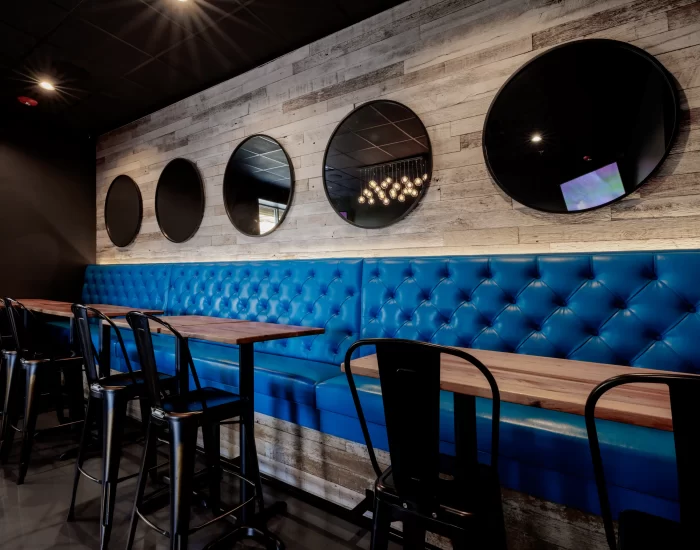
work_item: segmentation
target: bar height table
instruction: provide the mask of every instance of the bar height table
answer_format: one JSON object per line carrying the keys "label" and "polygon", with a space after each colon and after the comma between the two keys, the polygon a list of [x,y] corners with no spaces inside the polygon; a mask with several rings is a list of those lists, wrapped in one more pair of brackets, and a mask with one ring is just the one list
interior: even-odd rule
{"label": "bar height table", "polygon": [[[71,308],[73,303],[59,301],[38,299],[17,300],[31,311],[51,316],[69,318],[70,322],[70,342],[71,348],[75,353],[74,344],[74,321]],[[111,356],[109,348],[109,343],[111,339],[111,326],[107,323],[102,323],[99,334],[99,354],[100,376],[110,376],[110,368]],[[162,314],[163,310],[148,308],[138,308],[107,304],[84,304],[98,310],[110,318],[124,317],[128,313],[135,310],[151,314]]]}
{"label": "bar height table", "polygon": [[[325,329],[319,328],[221,318],[194,316],[163,316],[162,319],[167,322],[185,338],[209,341],[239,346],[239,395],[247,405],[244,409],[251,426],[254,426],[254,343],[289,338],[323,334]],[[255,479],[259,474],[257,455],[253,461],[247,454],[245,423],[241,422],[239,433],[240,467],[242,478]],[[245,525],[257,525],[265,523],[270,516],[286,511],[286,502],[277,502],[262,509],[253,517],[249,506],[243,507],[240,521]],[[187,389],[188,383],[187,365],[181,363],[181,354],[176,349],[176,367],[182,389]],[[225,543],[229,537],[233,538],[238,531],[234,530],[211,543],[206,548],[213,548]],[[246,483],[241,483],[240,494],[241,502],[245,502],[250,496],[250,486]],[[155,333],[169,333],[164,326],[152,324],[151,330]],[[114,322],[119,327],[129,328],[126,320],[120,319]]]}
{"label": "bar height table", "polygon": [[[668,374],[664,371],[563,359],[466,348],[457,348],[475,357],[488,367],[498,384],[501,400],[514,403],[575,414],[584,416],[586,400],[592,389],[605,380],[616,375],[636,373],[641,374]],[[673,430],[668,386],[657,384],[632,384],[610,390],[599,402],[595,413],[598,418],[669,431]],[[441,362],[441,389],[455,393],[456,402],[462,396],[491,398],[490,390],[483,376],[474,368],[457,358],[445,355]],[[353,374],[378,378],[377,355],[370,355],[350,361]]]}

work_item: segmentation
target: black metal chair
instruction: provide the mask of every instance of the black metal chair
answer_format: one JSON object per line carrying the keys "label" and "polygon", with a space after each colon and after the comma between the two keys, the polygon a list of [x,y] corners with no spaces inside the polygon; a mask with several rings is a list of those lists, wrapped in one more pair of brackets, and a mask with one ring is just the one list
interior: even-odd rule
{"label": "black metal chair", "polygon": [[[72,309],[75,329],[84,360],[88,389],[87,412],[76,463],[72,496],[67,521],[74,521],[75,505],[78,486],[81,475],[102,486],[100,533],[101,548],[107,548],[111,533],[118,483],[137,476],[137,474],[119,478],[119,469],[121,457],[121,450],[128,403],[136,399],[140,400],[142,426],[145,433],[150,416],[150,408],[143,373],[132,369],[121,333],[112,320],[94,308],[79,304],[73,304]],[[108,323],[117,339],[128,372],[99,377],[99,355],[94,346],[90,330],[90,319],[99,323]],[[83,471],[83,464],[86,459],[91,438],[92,424],[99,418],[98,401],[102,401],[102,479],[98,479]],[[176,378],[158,372],[159,379],[166,392],[174,389]]]}
{"label": "black metal chair", "polygon": [[[151,405],[151,413],[127,544],[127,550],[133,545],[138,519],[143,519],[147,525],[170,539],[170,549],[183,550],[187,548],[189,535],[235,512],[256,500],[262,507],[262,486],[259,476],[253,481],[245,479],[233,471],[229,472],[254,488],[252,498],[227,511],[220,514],[220,487],[222,467],[220,457],[220,428],[222,424],[239,423],[230,419],[238,417],[244,422],[253,422],[252,417],[247,418],[241,398],[236,394],[210,387],[201,387],[186,338],[166,322],[157,317],[137,312],[131,312],[126,317],[133,331]],[[158,430],[167,431],[170,448],[170,527],[169,531],[156,526],[142,515],[141,508],[144,502],[144,494],[147,481],[147,468],[155,461]],[[181,391],[165,397],[158,376],[149,322],[161,324],[176,338],[181,355],[181,365],[190,371],[196,387],[194,391]],[[190,528],[190,499],[193,487],[197,432],[200,426],[202,430],[209,481],[209,504],[216,517],[196,527]],[[241,535],[250,538],[252,532],[260,541],[269,542],[270,535],[249,527],[240,527]],[[257,460],[252,425],[245,432],[251,435],[247,442],[249,451]]]}
{"label": "black metal chair", "polygon": [[[372,464],[377,476],[375,484],[372,550],[387,549],[391,522],[402,521],[404,528],[404,548],[424,548],[426,530],[451,538],[454,548],[506,548],[498,468],[500,396],[496,381],[486,367],[474,357],[458,349],[408,340],[388,339],[364,339],[354,343],[346,353],[344,367]],[[475,397],[455,394],[455,429],[456,457],[441,456],[439,447],[441,355],[452,355],[470,363],[484,375],[492,392],[491,465],[481,465],[477,458]],[[376,346],[391,465],[383,471],[376,457],[351,369],[351,356],[361,346]]]}
{"label": "black metal chair", "polygon": [[[698,403],[700,399],[700,375],[667,373],[669,374],[629,374],[613,377],[599,384],[590,394],[586,402],[585,417],[594,470],[607,541],[611,550],[630,550],[654,548],[665,548],[682,550],[700,547],[700,528],[697,521],[700,516],[700,467],[700,436],[698,420]],[[676,455],[680,508],[680,523],[636,510],[623,510],[618,519],[619,547],[616,543],[614,524],[606,482],[595,418],[595,411],[598,400],[608,391],[619,386],[632,383],[663,384],[669,388]]]}
{"label": "black metal chair", "polygon": [[[83,421],[84,413],[82,382],[82,357],[58,353],[54,351],[47,331],[42,322],[19,302],[5,297],[2,301],[13,344],[14,350],[5,352],[6,387],[0,438],[0,463],[7,463],[16,432],[23,434],[17,485],[23,484],[29,466],[36,430],[36,423],[40,408],[40,397],[50,396],[54,402],[60,428],[75,425]],[[63,393],[68,394],[70,421],[65,421]],[[23,427],[18,428],[24,398]],[[22,386],[21,369],[25,374],[24,387]]]}

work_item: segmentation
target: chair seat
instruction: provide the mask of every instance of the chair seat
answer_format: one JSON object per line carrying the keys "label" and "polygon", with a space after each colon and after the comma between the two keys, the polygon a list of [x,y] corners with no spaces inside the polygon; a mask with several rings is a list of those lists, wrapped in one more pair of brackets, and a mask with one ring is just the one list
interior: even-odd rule
{"label": "chair seat", "polygon": [[[129,373],[122,373],[114,374],[104,378],[100,379],[100,385],[104,387],[130,387],[143,385],[145,381],[142,371],[134,371],[133,376]],[[166,385],[166,390],[169,383],[174,383],[176,379],[173,376],[159,372],[158,376],[161,383]]]}
{"label": "chair seat", "polygon": [[183,395],[178,395],[170,397],[166,397],[163,401],[163,410],[168,413],[203,412],[202,403],[203,401],[206,407],[206,412],[214,414],[223,418],[237,416],[241,400],[239,395],[212,387],[205,387],[200,390],[190,391]]}
{"label": "chair seat", "polygon": [[682,550],[698,547],[683,542],[679,523],[640,511],[632,510],[624,510],[619,517],[619,550],[659,549],[664,548]]}
{"label": "chair seat", "polygon": [[[438,515],[437,519],[449,522],[455,522],[455,517],[465,519],[479,513],[486,505],[500,499],[500,485],[498,476],[494,469],[487,465],[479,464],[476,475],[471,482],[458,482],[455,478],[454,472],[453,457],[442,456],[441,462],[449,464],[449,466],[440,468],[447,473],[441,475],[438,484],[438,508],[429,512],[435,511]],[[377,497],[390,504],[403,507],[403,503],[399,498],[394,482],[392,467],[390,465],[377,480],[375,486]],[[420,490],[417,485],[416,493]]]}

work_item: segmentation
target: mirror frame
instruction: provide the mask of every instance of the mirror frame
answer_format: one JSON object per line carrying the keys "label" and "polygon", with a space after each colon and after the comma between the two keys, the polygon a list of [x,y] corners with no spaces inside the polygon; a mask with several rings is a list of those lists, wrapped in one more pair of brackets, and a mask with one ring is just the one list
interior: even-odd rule
{"label": "mirror frame", "polygon": [[[291,158],[280,142],[276,139],[264,134],[254,134],[243,139],[236,147],[233,151],[227,162],[223,178],[222,189],[225,210],[228,218],[236,231],[248,237],[264,237],[270,235],[280,227],[284,222],[293,203],[295,186],[295,173]],[[254,234],[250,234],[243,231],[237,226],[232,217],[226,197],[226,172],[228,172],[229,167],[239,149],[250,140],[257,137],[261,137],[275,142],[283,152],[287,161],[289,167],[291,184],[288,206],[280,219],[278,224],[273,228],[265,233]]]}
{"label": "mirror frame", "polygon": [[[187,242],[195,236],[201,226],[204,216],[206,205],[206,194],[203,180],[196,164],[192,161],[181,157],[177,157],[166,164],[160,174],[156,187],[154,206],[156,217],[159,229],[165,238],[174,243],[179,244]],[[199,221],[189,237],[181,241],[173,240],[163,229],[158,211],[158,194],[160,190],[161,179],[166,169],[175,161],[184,161],[190,164],[193,168],[197,177],[203,200],[202,201],[202,207],[199,216]]]}
{"label": "mirror frame", "polygon": [[[490,177],[500,190],[513,200],[532,210],[554,214],[573,215],[587,212],[608,206],[622,200],[631,194],[637,191],[651,179],[656,174],[667,158],[677,138],[680,125],[680,101],[679,92],[673,76],[660,61],[644,50],[629,43],[612,39],[596,38],[587,39],[583,38],[555,46],[539,54],[525,63],[514,72],[499,89],[491,103],[487,112],[482,130],[482,150],[488,172]],[[507,88],[513,79],[519,75],[535,61],[553,51],[573,45],[592,42],[601,43],[610,43],[620,48],[627,49],[649,61],[660,74],[671,92],[674,104],[675,120],[669,143],[663,155],[654,169],[634,189],[615,199],[606,203],[585,209],[572,211],[560,211],[531,206],[518,201],[503,186],[494,173],[488,156],[486,144],[486,130],[492,110],[502,92]]]}
{"label": "mirror frame", "polygon": [[[324,192],[329,203],[334,213],[345,222],[361,229],[374,230],[384,229],[393,225],[401,221],[411,213],[421,201],[427,192],[432,182],[433,172],[433,149],[429,134],[425,125],[418,115],[410,108],[404,104],[394,100],[382,99],[377,99],[366,102],[358,106],[345,116],[338,124],[331,135],[326,147],[323,158],[322,175]],[[389,103],[397,105],[410,111],[421,123],[426,130],[426,137],[429,149],[427,156],[428,173],[429,177],[422,187],[418,197],[404,213],[387,224],[376,227],[367,227],[359,225],[344,217],[335,209],[327,188],[326,173],[326,162],[330,146],[338,131],[346,121],[359,110],[376,103]]]}
{"label": "mirror frame", "polygon": [[[109,187],[105,200],[103,210],[103,218],[105,221],[105,227],[111,242],[115,246],[119,248],[125,248],[134,243],[140,232],[143,221],[143,199],[141,191],[138,185],[131,177],[124,174],[120,174],[113,179]],[[138,196],[138,218],[139,220],[137,226],[131,239],[127,244],[120,245],[115,242],[107,220],[107,207],[113,186],[117,179],[123,177],[128,178],[135,188]]]}

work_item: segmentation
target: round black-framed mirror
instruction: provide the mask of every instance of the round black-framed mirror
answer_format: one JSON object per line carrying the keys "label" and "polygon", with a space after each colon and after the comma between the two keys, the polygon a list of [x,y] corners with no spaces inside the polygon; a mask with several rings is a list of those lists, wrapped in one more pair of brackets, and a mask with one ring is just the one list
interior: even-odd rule
{"label": "round black-framed mirror", "polygon": [[432,174],[432,148],[425,126],[415,113],[406,106],[392,100],[376,100],[364,104],[354,110],[341,121],[332,134],[324,156],[324,188],[327,197],[336,213],[347,222],[358,227],[373,229],[383,228],[399,221],[410,213],[424,196],[430,183]]}
{"label": "round black-framed mirror", "polygon": [[224,176],[223,189],[225,209],[231,222],[238,231],[249,236],[265,236],[277,229],[285,218],[293,200],[294,188],[294,173],[291,160],[282,146],[273,138],[263,135],[252,135],[237,146],[229,159]]}
{"label": "round black-framed mirror", "polygon": [[501,88],[492,103],[486,118],[483,134],[483,150],[488,170],[501,189],[519,203],[537,210],[554,213],[578,213],[608,205],[636,191],[662,163],[671,148],[677,130],[679,102],[672,77],[652,55],[627,43],[604,39],[589,39],[567,43],[547,51],[521,67]]}
{"label": "round black-framed mirror", "polygon": [[118,247],[125,247],[131,244],[136,239],[141,227],[143,212],[142,196],[139,187],[131,177],[124,175],[119,175],[111,183],[105,200],[104,211],[105,226],[109,237],[113,244]]}
{"label": "round black-framed mirror", "polygon": [[168,240],[177,243],[185,242],[193,237],[199,228],[203,218],[205,206],[205,190],[199,171],[194,163],[184,158],[176,158],[168,163],[161,174],[156,188],[155,207],[157,221],[161,231]]}

